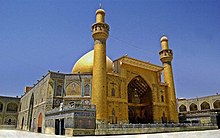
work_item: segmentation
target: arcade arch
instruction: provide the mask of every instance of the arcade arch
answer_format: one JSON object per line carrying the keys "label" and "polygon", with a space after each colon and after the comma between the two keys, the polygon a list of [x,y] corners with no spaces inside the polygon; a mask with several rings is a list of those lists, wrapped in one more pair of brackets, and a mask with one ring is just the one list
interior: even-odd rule
{"label": "arcade arch", "polygon": [[196,104],[192,103],[190,106],[190,111],[197,111],[198,109]]}
{"label": "arcade arch", "polygon": [[201,109],[201,110],[205,110],[210,109],[210,107],[209,103],[205,102],[204,102],[200,105]]}
{"label": "arcade arch", "polygon": [[220,108],[220,100],[216,100],[213,104],[214,109]]}
{"label": "arcade arch", "polygon": [[179,111],[182,112],[186,112],[187,111],[186,106],[182,104],[179,108]]}
{"label": "arcade arch", "polygon": [[17,112],[18,106],[16,103],[8,103],[7,106],[6,111],[9,112],[13,113]]}

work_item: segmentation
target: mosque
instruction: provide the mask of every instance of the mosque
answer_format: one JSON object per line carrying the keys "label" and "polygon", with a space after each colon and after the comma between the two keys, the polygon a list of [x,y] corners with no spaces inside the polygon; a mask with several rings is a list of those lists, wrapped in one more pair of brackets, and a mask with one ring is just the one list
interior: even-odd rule
{"label": "mosque", "polygon": [[[178,121],[178,114],[177,110],[175,89],[173,76],[172,65],[173,53],[168,44],[168,39],[166,36],[162,36],[160,40],[162,49],[159,54],[162,66],[155,65],[151,63],[143,61],[127,56],[123,56],[113,61],[106,55],[106,44],[109,34],[109,26],[105,21],[105,11],[100,7],[96,12],[96,21],[92,26],[92,36],[94,40],[94,49],[81,57],[73,66],[72,73],[68,74],[50,71],[39,80],[34,86],[30,87],[26,86],[23,96],[21,97],[17,124],[17,128],[19,129],[45,133],[47,127],[52,124],[46,120],[48,112],[61,106],[69,106],[67,105],[76,106],[81,104],[94,105],[96,110],[95,117],[95,124],[103,124],[108,123],[113,124],[130,123],[135,124],[158,123],[172,122],[177,123]],[[65,128],[68,121],[65,122],[65,117],[63,122],[61,122]],[[161,81],[161,75],[164,74],[164,82]],[[91,121],[88,117],[86,121]]]}

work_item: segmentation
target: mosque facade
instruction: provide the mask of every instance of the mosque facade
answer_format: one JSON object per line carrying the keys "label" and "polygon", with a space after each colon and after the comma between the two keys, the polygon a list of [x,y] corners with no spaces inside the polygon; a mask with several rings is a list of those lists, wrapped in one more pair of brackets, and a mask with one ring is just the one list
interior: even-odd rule
{"label": "mosque facade", "polygon": [[[62,105],[67,106],[94,105],[96,110],[95,116],[96,120],[96,124],[103,124],[107,123],[116,124],[126,123],[139,124],[153,123],[178,122],[178,114],[177,110],[175,89],[173,76],[172,65],[173,53],[168,44],[168,39],[166,36],[162,36],[160,40],[162,49],[159,54],[162,66],[156,65],[127,56],[123,56],[113,61],[106,55],[106,43],[109,33],[109,26],[105,21],[105,11],[101,8],[96,11],[96,21],[92,26],[92,36],[94,40],[94,49],[81,57],[73,66],[72,73],[68,74],[50,71],[32,87],[26,87],[24,94],[21,98],[20,103],[21,107],[18,116],[17,128],[19,129],[45,133],[47,126],[46,114],[55,108],[58,108]],[[164,75],[164,82],[161,81],[162,71]]]}

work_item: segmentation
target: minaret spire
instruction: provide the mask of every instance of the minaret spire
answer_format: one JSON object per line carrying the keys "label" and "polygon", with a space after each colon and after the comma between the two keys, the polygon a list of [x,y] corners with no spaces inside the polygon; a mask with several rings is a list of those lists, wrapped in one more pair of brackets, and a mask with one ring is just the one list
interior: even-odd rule
{"label": "minaret spire", "polygon": [[100,2],[99,7],[99,9],[102,9],[102,4]]}

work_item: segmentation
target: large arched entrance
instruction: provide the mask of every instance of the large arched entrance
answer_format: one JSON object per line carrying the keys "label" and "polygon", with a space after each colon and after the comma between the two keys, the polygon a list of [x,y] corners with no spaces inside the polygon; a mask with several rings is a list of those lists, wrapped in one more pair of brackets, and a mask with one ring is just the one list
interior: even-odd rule
{"label": "large arched entrance", "polygon": [[33,112],[34,98],[34,94],[32,94],[30,101],[28,113],[28,130],[31,131],[32,117]]}
{"label": "large arched entrance", "polygon": [[128,85],[128,107],[129,123],[137,124],[141,123],[142,124],[149,123],[153,123],[153,119],[152,102],[152,92],[149,86],[143,78],[139,76],[133,78]]}
{"label": "large arched entrance", "polygon": [[40,113],[38,117],[38,123],[37,132],[40,133],[42,132],[42,113]]}

